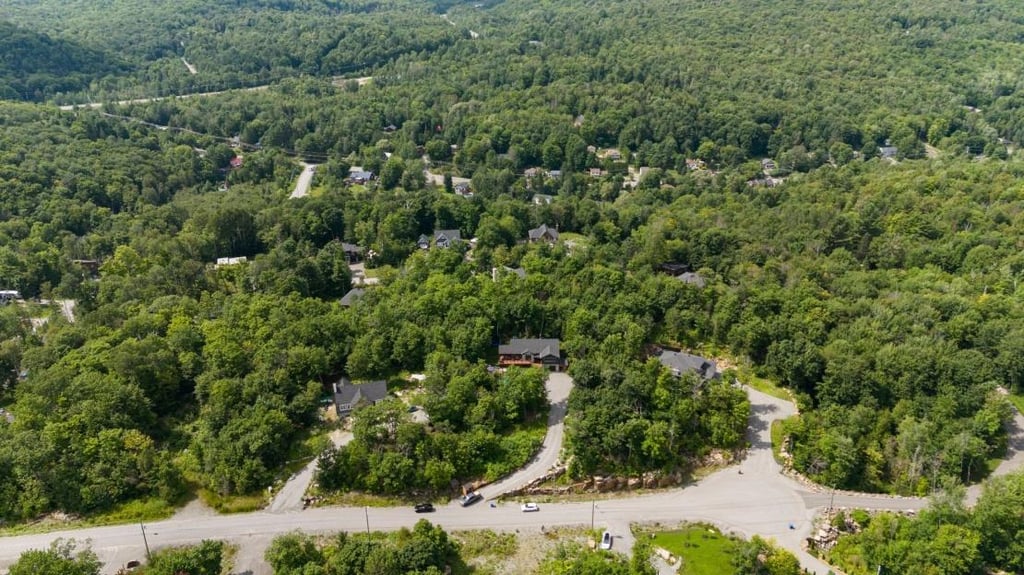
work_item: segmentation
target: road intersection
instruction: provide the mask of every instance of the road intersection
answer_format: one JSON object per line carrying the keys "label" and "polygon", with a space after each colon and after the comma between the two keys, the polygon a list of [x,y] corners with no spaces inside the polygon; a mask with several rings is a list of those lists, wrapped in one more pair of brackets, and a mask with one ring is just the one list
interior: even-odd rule
{"label": "road intersection", "polygon": [[[656,522],[671,525],[686,521],[706,522],[743,537],[758,535],[773,540],[796,555],[804,567],[815,574],[826,575],[830,567],[805,551],[801,544],[811,533],[816,515],[828,505],[850,508],[918,511],[927,505],[926,499],[864,494],[834,493],[801,483],[784,475],[771,453],[770,422],[795,414],[795,405],[747,387],[752,409],[748,434],[750,448],[742,462],[712,474],[691,485],[638,496],[627,495],[598,502],[596,508],[591,502],[545,503],[539,513],[523,513],[516,503],[482,504],[463,509],[455,503],[440,507],[427,518],[449,530],[488,529],[503,531],[527,531],[559,526],[590,525],[593,517],[597,527],[622,530],[634,522]],[[236,574],[269,575],[270,570],[261,560],[262,551],[274,536],[296,530],[311,533],[331,533],[340,531],[393,530],[411,526],[424,516],[415,514],[412,508],[369,508],[329,507],[304,510],[294,509],[276,513],[265,511],[234,515],[174,518],[145,525],[151,548],[198,543],[204,539],[225,540],[240,546]],[[45,548],[56,537],[88,539],[110,573],[128,561],[145,556],[144,543],[139,525],[119,525],[24,536],[0,538],[0,571],[27,549]],[[1017,412],[1004,470],[1018,464],[1024,418]],[[560,426],[565,403],[554,402],[550,423]],[[520,479],[495,485],[490,496],[521,486]],[[535,461],[548,456],[543,451],[559,451],[548,443]]]}

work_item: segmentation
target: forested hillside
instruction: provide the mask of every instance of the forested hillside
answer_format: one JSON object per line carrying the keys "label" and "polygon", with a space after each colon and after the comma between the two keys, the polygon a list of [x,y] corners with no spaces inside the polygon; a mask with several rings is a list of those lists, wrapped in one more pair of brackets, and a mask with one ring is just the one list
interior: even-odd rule
{"label": "forested hillside", "polygon": [[[398,379],[422,372],[430,425],[415,422],[395,403],[367,411],[354,443],[325,457],[323,487],[399,493],[498,476],[529,460],[546,407],[536,372],[490,375],[497,344],[515,337],[559,337],[577,385],[569,401],[567,454],[572,475],[687,470],[713,449],[741,449],[749,405],[730,377],[709,383],[673,376],[650,356],[654,345],[721,351],[796,392],[803,415],[786,425],[795,466],[827,486],[912,494],[982,478],[1005,447],[1010,406],[996,388],[1024,392],[1021,275],[1024,271],[1018,80],[1024,7],[1012,2],[937,2],[926,11],[912,2],[646,2],[453,4],[444,6],[410,1],[185,3],[103,3],[0,2],[0,17],[126,65],[100,70],[72,99],[186,92],[274,81],[266,90],[65,111],[43,104],[0,103],[0,286],[28,297],[76,299],[78,320],[72,325],[43,303],[0,307],[0,403],[14,419],[0,418],[0,517],[18,521],[56,510],[95,514],[137,499],[169,501],[197,487],[217,496],[260,493],[280,475],[316,425],[318,404],[340,377]],[[367,272],[380,282],[350,307],[338,301],[354,284],[345,242],[365,247]],[[419,249],[416,241],[436,230],[454,230],[477,241],[446,249]],[[289,200],[302,159],[318,164],[310,196]],[[560,233],[559,241],[526,243],[527,232],[544,224]],[[338,73],[374,77],[366,83],[330,81]],[[679,281],[665,266],[698,274],[702,281]],[[376,174],[368,183],[348,177],[354,166]],[[215,267],[216,258],[245,256],[245,264]],[[66,89],[43,82],[32,100]],[[125,20],[135,7],[152,17]]]}

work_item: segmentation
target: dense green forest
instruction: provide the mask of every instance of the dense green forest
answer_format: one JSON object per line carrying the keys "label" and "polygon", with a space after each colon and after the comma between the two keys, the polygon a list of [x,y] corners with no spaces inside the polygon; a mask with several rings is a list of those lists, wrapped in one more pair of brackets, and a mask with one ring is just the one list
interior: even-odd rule
{"label": "dense green forest", "polygon": [[[1021,123],[1016,108],[1024,8],[1015,3],[940,1],[926,10],[911,2],[607,2],[577,6],[554,2],[440,5],[410,1],[186,3],[147,2],[150,18],[126,18],[135,4],[0,2],[0,15],[19,27],[6,41],[40,48],[38,60],[1,73],[9,86],[38,74],[30,100],[106,98],[188,92],[273,81],[265,90],[60,112],[53,104],[0,103],[0,289],[16,289],[29,299],[74,298],[78,319],[72,325],[44,303],[0,307],[0,403],[14,418],[0,418],[0,517],[15,522],[53,511],[95,514],[141,498],[169,502],[197,487],[222,495],[262,493],[317,424],[317,406],[339,376],[370,379],[423,371],[429,426],[412,422],[396,403],[365,412],[351,446],[324,455],[323,487],[397,493],[498,476],[529,459],[546,406],[537,372],[487,373],[496,345],[513,337],[559,337],[577,385],[570,399],[567,452],[573,475],[687,468],[710,450],[742,448],[749,405],[730,379],[709,384],[672,376],[649,358],[652,344],[724,350],[796,392],[803,414],[786,425],[795,467],[828,486],[912,494],[982,478],[1005,448],[1009,405],[996,388],[1024,392],[1022,277]],[[366,265],[381,283],[350,308],[337,303],[353,284],[343,241],[374,251]],[[420,251],[416,239],[437,229],[456,229],[475,243]],[[309,197],[287,199],[301,168],[296,158],[320,164]],[[661,272],[667,264],[684,264],[707,280],[696,286]],[[523,241],[541,223],[558,229],[563,240],[552,245]],[[355,165],[380,176],[366,185],[345,182]],[[474,197],[453,195],[451,181],[467,177]],[[328,75],[374,76],[369,83],[332,83]],[[217,258],[240,256],[245,265],[214,267]],[[447,175],[448,186],[432,184],[423,170]],[[178,59],[183,56],[200,69],[194,78]],[[64,75],[79,86],[61,86],[48,75]],[[491,272],[521,266],[524,276]],[[896,156],[878,158],[888,142]]]}
{"label": "dense green forest", "polygon": [[986,487],[974,509],[965,509],[958,496],[936,498],[930,508],[915,518],[886,513],[870,516],[861,512],[840,515],[837,524],[842,531],[857,531],[840,538],[836,546],[828,555],[829,560],[851,575],[866,575],[877,572],[880,565],[884,573],[942,573],[948,575],[966,575],[993,571],[1018,573],[1024,570],[1024,547],[1020,538],[1024,523],[1020,511],[1024,498],[1024,475],[1018,474],[993,479]]}

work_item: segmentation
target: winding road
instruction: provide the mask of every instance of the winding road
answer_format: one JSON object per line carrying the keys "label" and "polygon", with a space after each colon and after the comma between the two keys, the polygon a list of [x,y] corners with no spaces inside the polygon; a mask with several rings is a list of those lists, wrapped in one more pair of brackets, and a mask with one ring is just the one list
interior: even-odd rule
{"label": "winding road", "polygon": [[[427,518],[449,530],[488,529],[503,531],[531,531],[553,526],[590,525],[611,530],[625,548],[630,540],[627,526],[638,521],[673,525],[683,521],[703,521],[745,537],[756,535],[772,539],[798,556],[803,567],[816,574],[825,575],[830,567],[804,551],[801,544],[811,533],[815,516],[833,500],[835,506],[866,509],[919,510],[927,505],[926,499],[862,494],[830,493],[826,490],[805,486],[783,475],[771,452],[770,422],[796,413],[792,403],[746,388],[752,406],[748,434],[750,449],[741,464],[715,472],[692,485],[641,496],[629,496],[596,502],[543,504],[540,513],[522,513],[515,503],[480,504],[465,509],[452,502]],[[260,556],[274,536],[298,529],[310,533],[371,530],[391,530],[411,526],[422,517],[409,508],[370,508],[326,507],[291,513],[258,512],[223,516],[174,518],[145,525],[150,548],[197,543],[204,539],[224,539],[239,546],[236,575],[270,575]],[[0,569],[16,560],[24,550],[46,547],[56,537],[88,539],[110,573],[130,560],[144,558],[145,549],[139,525],[119,525],[23,536],[0,538]],[[1017,413],[1007,456],[995,474],[1004,474],[1020,465],[1024,456],[1024,418]],[[528,468],[532,476],[557,454],[555,433],[550,430],[541,453]],[[517,473],[485,491],[490,498],[514,488],[528,478]],[[552,428],[561,426],[564,408],[552,392]],[[567,397],[569,382],[555,378],[549,381],[549,391],[563,389]]]}

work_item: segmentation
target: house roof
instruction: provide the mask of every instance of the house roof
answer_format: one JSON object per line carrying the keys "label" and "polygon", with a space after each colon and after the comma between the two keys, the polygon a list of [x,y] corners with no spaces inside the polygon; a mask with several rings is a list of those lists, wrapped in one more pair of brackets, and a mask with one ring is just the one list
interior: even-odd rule
{"label": "house roof", "polygon": [[898,148],[893,146],[883,146],[879,148],[879,152],[882,158],[886,158],[895,157],[898,152]]}
{"label": "house roof", "polygon": [[499,345],[499,355],[531,355],[537,357],[544,357],[551,356],[560,357],[560,340],[554,339],[514,338],[506,345]]}
{"label": "house roof", "polygon": [[343,242],[342,247],[343,252],[348,253],[357,254],[361,254],[364,252],[364,248],[355,244]]}
{"label": "house roof", "polygon": [[686,272],[676,276],[676,279],[687,284],[700,288],[706,287],[706,280],[699,273],[693,272]]}
{"label": "house roof", "polygon": [[374,175],[372,171],[366,171],[359,170],[355,171],[350,171],[349,177],[353,180],[359,180],[368,181],[372,179]]}
{"label": "house roof", "polygon": [[552,195],[544,194],[534,194],[532,198],[533,203],[538,205],[543,204],[550,204],[554,199]]}
{"label": "house roof", "polygon": [[528,231],[530,241],[531,240],[536,240],[544,238],[545,236],[550,238],[553,240],[558,240],[559,234],[557,230],[553,228],[549,228],[546,224],[542,224],[538,228],[532,229]]}
{"label": "house roof", "polygon": [[354,304],[356,300],[357,300],[364,296],[365,290],[361,288],[354,288],[350,290],[341,298],[340,303],[343,306],[348,307]]}
{"label": "house roof", "polygon": [[461,240],[461,234],[459,230],[434,230],[434,238],[435,242],[439,241],[446,238],[449,242]]}
{"label": "house roof", "polygon": [[702,357],[682,352],[663,350],[658,357],[658,360],[666,367],[672,371],[674,375],[680,375],[691,372],[695,373],[705,380],[713,379],[718,376],[717,366],[714,362]]}
{"label": "house roof", "polygon": [[358,403],[362,401],[373,403],[381,400],[387,397],[388,393],[387,386],[387,382],[382,380],[361,384],[351,384],[347,378],[342,378],[335,386],[334,400],[336,405],[349,405]]}

